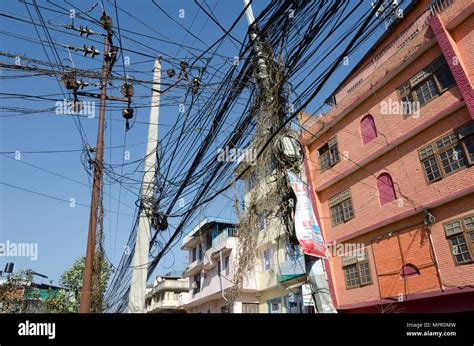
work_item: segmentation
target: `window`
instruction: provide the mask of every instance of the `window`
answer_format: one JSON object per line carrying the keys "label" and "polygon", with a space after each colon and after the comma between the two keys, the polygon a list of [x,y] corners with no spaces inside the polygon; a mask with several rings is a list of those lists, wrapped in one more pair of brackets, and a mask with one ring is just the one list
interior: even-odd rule
{"label": "window", "polygon": [[199,258],[197,259],[202,260],[203,258],[203,249],[201,244],[199,244],[197,248],[198,248],[198,252]]}
{"label": "window", "polygon": [[410,263],[409,263],[405,265],[404,265],[401,271],[401,272],[400,276],[404,279],[408,277],[413,276],[420,275],[420,272],[418,268],[414,265]]}
{"label": "window", "polygon": [[294,244],[290,242],[286,247],[286,259],[296,261],[299,257],[301,253],[300,245],[298,244]]}
{"label": "window", "polygon": [[272,248],[269,248],[263,252],[263,271],[266,271],[270,269],[271,268],[272,258]]}
{"label": "window", "polygon": [[354,216],[353,208],[351,199],[350,190],[346,190],[329,199],[329,204],[331,215],[332,225],[335,226],[339,224],[343,223],[353,218]]}
{"label": "window", "polygon": [[394,185],[391,176],[387,173],[383,173],[378,176],[377,181],[377,186],[379,195],[380,205],[382,206],[395,200],[396,200],[396,195]]}
{"label": "window", "polygon": [[367,250],[363,252],[352,256],[344,256],[342,259],[342,263],[345,276],[346,288],[348,289],[352,288],[365,286],[371,284],[372,282],[368,259]]}
{"label": "window", "polygon": [[428,183],[435,182],[465,167],[474,164],[474,131],[473,120],[471,122],[425,147],[419,150],[419,157]]}
{"label": "window", "polygon": [[200,274],[195,274],[193,278],[193,294],[199,293],[200,291],[201,285],[201,281]]}
{"label": "window", "polygon": [[284,297],[285,305],[287,309],[287,313],[303,313],[303,298],[301,290],[293,291],[286,296]]}
{"label": "window", "polygon": [[229,274],[229,256],[226,256],[224,259],[224,265],[225,275],[228,276]]}
{"label": "window", "polygon": [[335,165],[339,160],[339,154],[337,142],[336,137],[332,137],[328,142],[318,149],[319,155],[319,161],[320,169],[323,170],[327,169]]}
{"label": "window", "polygon": [[217,274],[220,278],[221,274],[221,263],[220,259],[217,263]]}
{"label": "window", "polygon": [[258,313],[259,311],[259,304],[257,303],[242,303],[242,313]]}
{"label": "window", "polygon": [[470,165],[474,165],[474,121],[470,121],[454,131],[458,137],[462,144],[466,157],[467,161]]}
{"label": "window", "polygon": [[192,250],[192,259],[191,263],[197,260],[197,247],[194,247]]}
{"label": "window", "polygon": [[462,143],[462,144],[464,148],[464,152],[466,153],[466,157],[469,163],[469,164],[473,165],[474,163],[474,135],[471,135],[463,140]]}
{"label": "window", "polygon": [[412,114],[415,110],[416,104],[422,106],[448,89],[455,85],[455,81],[450,70],[448,65],[443,56],[440,56],[414,76],[407,82],[399,88],[399,93],[404,106],[404,115]]}
{"label": "window", "polygon": [[365,145],[377,137],[377,132],[374,118],[369,114],[362,118],[362,119],[360,123],[360,130],[363,144]]}
{"label": "window", "polygon": [[267,301],[268,313],[281,313],[281,297],[277,297],[279,298],[272,299]]}
{"label": "window", "polygon": [[448,223],[444,224],[445,233],[451,248],[451,250],[455,263],[459,264],[472,263],[474,256],[474,213],[463,218],[452,221]]}

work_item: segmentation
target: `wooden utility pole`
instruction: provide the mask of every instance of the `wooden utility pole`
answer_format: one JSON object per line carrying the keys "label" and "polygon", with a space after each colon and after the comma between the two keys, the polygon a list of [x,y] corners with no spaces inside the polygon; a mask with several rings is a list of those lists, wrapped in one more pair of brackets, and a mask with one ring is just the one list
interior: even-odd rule
{"label": "wooden utility pole", "polygon": [[90,312],[91,299],[92,273],[95,253],[96,235],[97,220],[99,201],[99,196],[101,188],[103,172],[102,168],[103,160],[103,152],[105,112],[107,98],[106,91],[107,80],[110,72],[110,63],[108,56],[111,40],[110,33],[104,39],[104,48],[102,74],[100,85],[99,125],[97,138],[96,151],[96,156],[94,162],[93,184],[91,202],[86,254],[85,263],[85,267],[83,275],[83,283],[80,301],[80,313],[86,313]]}

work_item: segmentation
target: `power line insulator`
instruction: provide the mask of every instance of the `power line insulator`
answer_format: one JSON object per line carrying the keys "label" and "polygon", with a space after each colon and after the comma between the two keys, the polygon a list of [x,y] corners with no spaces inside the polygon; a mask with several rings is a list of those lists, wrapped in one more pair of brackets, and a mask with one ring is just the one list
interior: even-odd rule
{"label": "power line insulator", "polygon": [[118,47],[114,46],[112,46],[107,53],[106,57],[105,57],[108,62],[109,62],[112,67],[117,59]]}
{"label": "power line insulator", "polygon": [[175,76],[176,72],[174,69],[169,69],[166,71],[169,78],[171,78]]}
{"label": "power line insulator", "polygon": [[91,35],[95,34],[95,32],[87,27],[88,26],[84,27],[81,24],[78,30],[80,34],[81,38],[83,35],[87,38],[90,34]]}
{"label": "power line insulator", "polygon": [[133,118],[134,114],[134,110],[132,108],[128,107],[126,108],[124,108],[122,114],[123,117],[126,121],[125,127],[127,131],[128,130],[130,129],[129,120]]}
{"label": "power line insulator", "polygon": [[105,12],[105,10],[102,14],[102,15],[100,18],[100,22],[105,30],[110,31],[112,28],[112,21],[111,17],[107,16]]}
{"label": "power line insulator", "polygon": [[74,73],[66,73],[61,77],[61,81],[67,90],[77,90],[79,86],[77,82],[76,77]]}
{"label": "power line insulator", "polygon": [[193,95],[197,94],[201,85],[201,81],[199,77],[194,77],[192,81],[191,90]]}
{"label": "power line insulator", "polygon": [[132,119],[134,114],[134,110],[132,108],[128,107],[123,109],[122,115],[124,119],[128,120]]}
{"label": "power line insulator", "polygon": [[94,56],[100,54],[100,51],[94,48],[93,44],[89,49],[85,43],[82,50],[83,51],[83,55],[84,57],[90,54],[91,58],[92,58],[96,57]]}
{"label": "power line insulator", "polygon": [[121,87],[120,91],[123,96],[126,97],[132,97],[134,94],[134,88],[132,84],[125,82]]}
{"label": "power line insulator", "polygon": [[84,87],[88,86],[91,84],[87,82],[81,79],[82,80],[77,81],[77,83],[80,89],[84,89]]}

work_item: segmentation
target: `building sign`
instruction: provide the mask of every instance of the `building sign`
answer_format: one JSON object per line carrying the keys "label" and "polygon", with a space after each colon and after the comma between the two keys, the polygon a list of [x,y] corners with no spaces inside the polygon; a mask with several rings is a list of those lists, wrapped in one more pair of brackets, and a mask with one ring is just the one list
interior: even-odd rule
{"label": "building sign", "polygon": [[324,243],[319,225],[313,210],[309,193],[309,185],[302,181],[298,176],[291,172],[287,171],[288,178],[292,188],[296,196],[295,215],[295,229],[296,235],[305,254],[320,257],[328,257],[327,249]]}

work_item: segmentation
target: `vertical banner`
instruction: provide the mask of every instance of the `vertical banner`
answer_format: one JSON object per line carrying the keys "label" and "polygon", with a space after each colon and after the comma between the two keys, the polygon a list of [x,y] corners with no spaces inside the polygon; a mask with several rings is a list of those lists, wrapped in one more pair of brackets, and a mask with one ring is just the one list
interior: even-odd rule
{"label": "vertical banner", "polygon": [[308,184],[301,180],[298,176],[288,170],[287,173],[290,184],[296,196],[295,211],[295,232],[304,253],[310,255],[317,257],[328,257],[327,249],[324,243],[319,225],[313,210],[309,194],[309,188]]}

